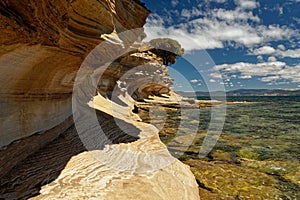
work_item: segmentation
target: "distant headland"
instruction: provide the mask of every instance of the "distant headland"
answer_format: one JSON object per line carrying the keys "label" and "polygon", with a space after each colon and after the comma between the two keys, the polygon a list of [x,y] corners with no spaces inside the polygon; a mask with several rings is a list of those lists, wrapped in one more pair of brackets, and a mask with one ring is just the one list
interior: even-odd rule
{"label": "distant headland", "polygon": [[[300,89],[291,90],[283,89],[240,89],[236,90],[228,91],[226,93],[226,96],[300,96]],[[188,92],[180,91],[176,93],[178,93],[184,96],[186,96],[191,97],[196,95],[197,96],[223,96],[225,92],[223,91],[204,92],[200,91],[194,92]]]}

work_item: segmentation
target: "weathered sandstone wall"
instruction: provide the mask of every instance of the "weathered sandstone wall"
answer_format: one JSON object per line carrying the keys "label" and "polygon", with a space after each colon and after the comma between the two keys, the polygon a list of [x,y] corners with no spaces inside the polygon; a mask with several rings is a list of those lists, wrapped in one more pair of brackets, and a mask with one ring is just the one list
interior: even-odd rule
{"label": "weathered sandstone wall", "polygon": [[131,0],[113,1],[106,0],[100,1],[92,0],[86,1],[82,0],[70,1],[66,0],[58,1],[33,1],[27,0],[23,1],[5,0],[0,3],[1,36],[0,41],[1,45],[0,52],[0,79],[1,117],[0,130],[6,130],[0,133],[1,140],[0,147],[7,145],[13,141],[35,133],[47,130],[59,124],[71,115],[70,101],[75,75],[83,60],[94,47],[104,40],[106,34],[116,33],[142,27],[149,12],[141,5]]}
{"label": "weathered sandstone wall", "polygon": [[[40,199],[199,199],[196,181],[188,167],[172,157],[159,139],[157,129],[151,125],[143,124],[134,112],[134,101],[143,99],[150,95],[168,94],[171,81],[167,76],[167,67],[162,65],[162,60],[140,43],[133,43],[139,38],[139,32],[128,33],[127,37],[118,36],[117,34],[130,29],[141,28],[144,24],[149,11],[137,1],[129,0],[61,0],[29,1],[5,0],[0,3],[1,36],[0,59],[0,107],[1,168],[0,175],[0,199],[25,199],[32,197]],[[99,81],[91,90],[95,89],[94,97],[89,99],[81,98],[77,115],[72,114],[72,95],[82,95],[73,89],[79,67],[86,67],[87,84],[93,81],[93,76],[102,73]],[[104,41],[114,46],[113,50],[102,47],[98,50],[109,57],[113,57],[128,47],[130,51],[115,59],[104,69],[107,60],[95,59],[93,63],[81,64],[93,49]],[[96,124],[101,124],[106,138],[111,141],[100,148],[89,149],[83,141],[85,137],[94,142],[93,137],[97,137]],[[96,113],[97,119],[95,126],[88,125],[80,117],[89,117],[89,111]],[[93,133],[86,135],[78,135],[78,124],[84,133]],[[83,90],[78,92],[89,93]],[[75,125],[76,120],[80,122]]]}

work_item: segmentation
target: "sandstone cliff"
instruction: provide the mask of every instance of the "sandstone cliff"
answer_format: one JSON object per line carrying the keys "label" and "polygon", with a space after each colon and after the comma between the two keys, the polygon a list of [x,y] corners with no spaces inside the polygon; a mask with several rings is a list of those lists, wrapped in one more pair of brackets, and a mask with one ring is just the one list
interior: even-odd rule
{"label": "sandstone cliff", "polygon": [[[60,123],[71,115],[70,98],[76,73],[87,54],[97,45],[105,39],[106,34],[116,33],[131,29],[142,27],[149,12],[139,4],[133,1],[96,1],[36,1],[15,1],[11,0],[0,2],[1,18],[1,39],[0,62],[1,72],[0,79],[2,87],[0,92],[1,98],[1,131],[1,142],[0,146],[4,146],[17,139],[25,137],[37,132],[49,129]],[[35,101],[39,101],[38,105]]]}
{"label": "sandstone cliff", "polygon": [[[171,80],[167,78],[167,68],[163,66],[160,58],[153,54],[145,46],[135,42],[143,30],[130,31],[123,35],[124,31],[142,27],[149,12],[140,2],[131,0],[49,1],[23,1],[5,0],[0,3],[1,22],[0,75],[1,118],[0,127],[1,146],[0,198],[9,199],[22,199],[34,196],[38,199],[155,199],[198,199],[197,184],[188,167],[171,156],[164,145],[160,141],[155,127],[139,122],[139,118],[134,112],[134,102],[152,95],[168,94]],[[101,125],[104,139],[98,136],[97,123]],[[96,116],[96,120],[91,122],[88,117]],[[86,78],[82,83],[77,76]],[[74,115],[74,105],[76,110]]]}

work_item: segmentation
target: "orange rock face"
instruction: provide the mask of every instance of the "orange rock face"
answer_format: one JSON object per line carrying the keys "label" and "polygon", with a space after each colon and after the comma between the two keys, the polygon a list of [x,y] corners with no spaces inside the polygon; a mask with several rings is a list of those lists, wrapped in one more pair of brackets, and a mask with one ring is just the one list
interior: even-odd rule
{"label": "orange rock face", "polygon": [[[0,199],[23,199],[35,196],[36,199],[169,199],[199,199],[197,184],[189,168],[171,156],[164,145],[160,142],[157,128],[138,121],[139,117],[132,112],[134,101],[153,95],[168,94],[171,81],[167,77],[167,69],[159,58],[142,45],[135,43],[142,31],[130,33],[126,36],[119,34],[124,31],[142,27],[149,12],[139,1],[133,0],[61,0],[29,1],[5,0],[0,3],[0,44],[0,104],[0,145],[1,149]],[[74,124],[76,120],[72,111],[72,96],[77,74],[83,62],[91,53],[102,41],[114,45],[113,50],[103,46],[96,50],[114,58],[125,47],[134,50],[117,58],[106,70],[95,85],[96,97],[82,103],[96,112],[97,123],[104,124],[106,135],[112,142],[103,148],[92,151],[103,159],[97,159],[86,150]],[[85,63],[87,80],[93,81],[92,75],[100,73],[107,60],[96,57],[92,62]],[[138,135],[133,136],[127,135],[120,129],[129,127],[127,131],[138,130]],[[84,131],[93,130],[93,126],[83,123],[81,125]],[[123,75],[135,68],[134,77]],[[111,98],[113,91],[117,93],[118,102]],[[85,117],[86,110],[78,110]],[[116,125],[115,118],[122,126]],[[113,104],[117,110],[111,110]],[[93,138],[88,138],[93,142]]]}
{"label": "orange rock face", "polygon": [[[13,141],[30,135],[34,133],[44,131],[57,125],[71,115],[70,101],[75,75],[86,55],[97,45],[105,39],[101,38],[106,34],[116,33],[131,29],[142,27],[149,12],[138,3],[129,0],[113,2],[114,1],[84,1],[80,0],[74,1],[12,1],[1,1],[0,6],[1,13],[0,18],[1,22],[0,53],[0,79],[1,87],[0,91],[1,105],[1,118],[0,129],[6,132],[1,131],[1,146],[7,145]],[[130,7],[133,12],[127,12]]]}

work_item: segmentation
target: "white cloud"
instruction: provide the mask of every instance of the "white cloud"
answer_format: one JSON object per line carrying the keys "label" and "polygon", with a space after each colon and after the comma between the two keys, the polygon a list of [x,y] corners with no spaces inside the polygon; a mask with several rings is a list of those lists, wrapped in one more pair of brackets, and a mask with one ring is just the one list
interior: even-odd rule
{"label": "white cloud", "polygon": [[257,59],[259,62],[263,62],[263,58],[260,54],[259,56],[258,54]]}
{"label": "white cloud", "polygon": [[271,55],[268,59],[268,62],[273,62],[277,61],[276,57],[272,56]]}
{"label": "white cloud", "polygon": [[298,34],[297,31],[291,29],[285,26],[274,25],[271,25],[267,26],[258,26],[258,31],[262,37],[263,37],[265,41],[270,41],[277,40],[288,39],[292,37],[293,36]]}
{"label": "white cloud", "polygon": [[291,50],[291,49],[284,51],[277,51],[276,54],[282,57],[298,58],[300,58],[300,48],[298,49]]}
{"label": "white cloud", "polygon": [[185,17],[189,19],[191,16],[190,10],[186,9],[182,9],[181,14],[182,17]]}
{"label": "white cloud", "polygon": [[164,21],[159,15],[155,14],[152,14],[148,16],[147,21],[147,27],[163,27],[164,25]]}
{"label": "white cloud", "polygon": [[293,17],[293,20],[297,22],[296,23],[300,24],[300,18]]}
{"label": "white cloud", "polygon": [[279,15],[282,15],[284,13],[283,8],[284,7],[279,7]]}
{"label": "white cloud", "polygon": [[171,3],[173,7],[177,6],[179,2],[178,0],[172,0]]}
{"label": "white cloud", "polygon": [[270,62],[256,63],[248,63],[242,62],[231,64],[224,64],[213,67],[213,71],[214,71],[212,74],[217,72],[218,71],[223,74],[229,75],[234,74],[240,74],[239,77],[241,79],[245,79],[255,77],[253,76],[261,77],[260,80],[264,82],[268,82],[278,80],[288,80],[296,83],[300,82],[300,64],[299,64],[295,66],[288,66],[286,63],[278,61],[268,61]]}
{"label": "white cloud", "polygon": [[186,18],[189,19],[192,17],[202,16],[201,15],[203,14],[202,11],[195,7],[192,7],[194,8],[187,10],[189,9],[182,9],[181,14],[181,16]]}
{"label": "white cloud", "polygon": [[221,79],[222,77],[223,76],[219,73],[213,73],[209,74],[212,75],[210,76],[216,79]]}
{"label": "white cloud", "polygon": [[276,81],[280,79],[280,76],[276,75],[274,76],[270,76],[264,77],[260,79],[262,82],[269,82]]}
{"label": "white cloud", "polygon": [[284,51],[285,50],[285,46],[281,44],[277,46],[278,49]]}
{"label": "white cloud", "polygon": [[[181,20],[186,20],[186,23],[177,24],[173,26],[166,28],[165,29],[163,21],[159,16],[155,15],[148,18],[145,27],[145,31],[147,35],[147,41],[155,38],[168,37],[179,41],[183,47],[187,52],[193,50],[223,48],[225,45],[230,44],[234,46],[244,46],[251,48],[257,45],[267,43],[273,41],[287,40],[298,35],[298,32],[285,26],[273,25],[266,26],[257,24],[260,20],[257,16],[253,15],[252,11],[240,9],[241,6],[249,8],[254,7],[254,2],[257,7],[257,2],[247,0],[243,3],[244,1],[237,1],[239,7],[233,10],[226,10],[221,8],[217,9],[209,10],[205,13],[196,8],[195,7],[189,10],[182,9],[181,16],[185,17]],[[193,20],[188,20],[192,17],[198,17]]]}
{"label": "white cloud", "polygon": [[285,50],[285,47],[282,45],[278,45],[277,49],[275,49],[272,47],[268,46],[264,46],[254,50],[250,52],[250,54],[257,55],[272,55],[282,57],[299,58],[300,58],[300,48],[298,49],[291,49]]}
{"label": "white cloud", "polygon": [[195,30],[195,32],[193,33],[188,32],[188,30],[184,28],[180,28],[170,27],[166,29],[161,27],[145,27],[145,31],[147,35],[147,39],[150,40],[150,39],[167,37],[178,41],[185,50],[186,51],[188,51],[198,49],[207,49],[220,48],[224,47],[222,41],[218,40],[219,39],[213,37],[208,34],[199,33],[200,30]]}
{"label": "white cloud", "polygon": [[280,71],[279,74],[280,74],[282,78],[287,79],[289,79],[296,83],[296,82],[300,82],[300,64],[297,65],[292,67],[288,67],[288,66]]}
{"label": "white cloud", "polygon": [[233,64],[228,64],[218,65],[212,68],[215,70],[220,70],[223,72],[234,73],[239,72],[243,75],[259,76],[263,76],[276,73],[280,70],[286,65],[284,64],[286,63],[277,61],[278,62],[267,62],[254,64],[241,62]]}
{"label": "white cloud", "polygon": [[269,46],[264,46],[260,48],[254,50],[253,53],[255,55],[272,54],[276,51],[275,50],[273,47]]}
{"label": "white cloud", "polygon": [[225,1],[227,0],[206,0],[207,3],[210,2],[223,3],[227,2]]}
{"label": "white cloud", "polygon": [[243,9],[253,9],[257,8],[259,4],[254,0],[235,0],[235,4],[239,7]]}
{"label": "white cloud", "polygon": [[251,20],[252,21],[259,22],[260,20],[258,16],[254,16],[252,12],[250,12],[242,11],[238,9],[232,10],[219,9],[215,9],[211,11],[211,16],[215,17],[218,19],[228,21],[226,22],[238,21],[242,20],[243,21]]}
{"label": "white cloud", "polygon": [[200,81],[196,79],[194,79],[189,81],[192,83],[198,83]]}
{"label": "white cloud", "polygon": [[253,77],[250,75],[242,75],[238,77],[241,79],[251,79]]}

